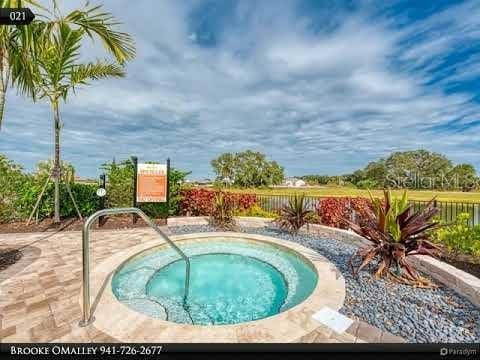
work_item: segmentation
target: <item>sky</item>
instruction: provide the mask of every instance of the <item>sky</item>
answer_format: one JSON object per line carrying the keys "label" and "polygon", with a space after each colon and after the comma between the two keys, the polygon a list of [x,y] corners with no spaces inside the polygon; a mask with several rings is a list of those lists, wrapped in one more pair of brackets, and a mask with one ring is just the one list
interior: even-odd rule
{"label": "sky", "polygon": [[[62,158],[72,163],[81,177],[97,177],[100,173],[99,165],[114,158],[119,161],[135,154],[142,161],[162,161],[169,156],[174,167],[191,171],[190,179],[213,177],[210,161],[222,153],[250,149],[263,152],[284,166],[286,175],[349,173],[394,151],[425,149],[445,154],[456,163],[467,162],[480,169],[480,1],[325,1],[289,0],[147,1],[105,0],[89,2],[102,5],[123,23],[119,28],[131,34],[136,41],[137,58],[126,66],[126,78],[97,81],[81,89],[61,106],[62,128]],[[32,171],[37,161],[52,158],[53,127],[51,110],[46,102],[35,103],[18,96],[14,89],[9,91],[3,128],[0,134],[0,152]],[[82,56],[84,60],[107,57],[102,47],[87,41]],[[60,1],[64,12],[84,5],[82,1]]]}

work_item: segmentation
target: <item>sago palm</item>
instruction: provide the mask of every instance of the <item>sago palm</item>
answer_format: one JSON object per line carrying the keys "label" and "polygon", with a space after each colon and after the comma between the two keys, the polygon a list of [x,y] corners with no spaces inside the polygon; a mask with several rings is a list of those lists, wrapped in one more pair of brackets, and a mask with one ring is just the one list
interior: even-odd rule
{"label": "sago palm", "polygon": [[[55,186],[54,222],[58,223],[60,219],[60,213],[59,184],[61,176],[60,165],[60,133],[61,125],[59,108],[61,100],[66,101],[69,94],[81,85],[85,85],[94,80],[112,77],[123,77],[125,73],[122,64],[127,60],[132,59],[135,53],[133,41],[129,35],[112,30],[117,23],[110,14],[101,12],[100,7],[96,7],[83,10],[76,10],[64,17],[60,15],[57,7],[55,7],[53,22],[35,21],[30,26],[31,36],[36,39],[34,47],[26,61],[23,55],[27,51],[20,46],[14,48],[14,55],[11,64],[12,77],[18,89],[25,94],[33,93],[33,99],[47,99],[52,107],[54,124],[54,162],[53,175]],[[93,37],[94,33],[99,37],[111,54],[115,55],[116,61],[111,62],[101,61],[83,63],[79,61],[82,41],[85,37]]]}

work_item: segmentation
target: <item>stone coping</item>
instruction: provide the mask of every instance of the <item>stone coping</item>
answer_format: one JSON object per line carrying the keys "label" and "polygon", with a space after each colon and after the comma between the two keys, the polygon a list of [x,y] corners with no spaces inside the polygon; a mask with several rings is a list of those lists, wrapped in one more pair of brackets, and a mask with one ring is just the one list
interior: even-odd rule
{"label": "stone coping", "polygon": [[232,232],[215,232],[170,236],[176,242],[225,238],[238,238],[269,243],[281,246],[298,253],[309,261],[318,272],[318,282],[311,295],[301,303],[281,313],[267,318],[234,325],[198,325],[180,324],[152,318],[137,312],[118,301],[112,291],[111,284],[112,277],[117,268],[131,257],[150,248],[165,244],[161,239],[134,246],[113,255],[97,266],[91,274],[92,311],[95,318],[92,326],[121,342],[226,342],[230,343],[243,342],[294,342],[318,329],[321,325],[311,317],[324,306],[337,310],[342,307],[345,297],[345,282],[337,268],[328,260],[314,251],[295,243],[267,236]]}
{"label": "stone coping", "polygon": [[[451,265],[429,256],[425,255],[414,255],[408,257],[408,260],[420,270],[442,284],[454,290],[461,295],[468,299],[476,306],[480,306],[480,279]],[[309,224],[300,231],[345,242],[355,246],[362,246],[369,245],[370,242],[352,231],[325,226],[317,224]],[[172,226],[191,225],[202,225],[209,224],[206,217],[182,217],[169,219],[168,224]],[[272,219],[253,217],[238,217],[239,225],[258,227],[268,226]]]}

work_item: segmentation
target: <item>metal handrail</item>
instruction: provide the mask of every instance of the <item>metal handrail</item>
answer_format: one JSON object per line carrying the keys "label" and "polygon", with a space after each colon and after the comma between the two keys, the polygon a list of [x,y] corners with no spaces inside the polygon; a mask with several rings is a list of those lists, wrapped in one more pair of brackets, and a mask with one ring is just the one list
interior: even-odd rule
{"label": "metal handrail", "polygon": [[188,296],[190,276],[190,262],[188,258],[184,253],[144,212],[137,208],[132,207],[130,208],[113,208],[100,210],[91,215],[84,223],[82,231],[82,238],[83,278],[82,282],[83,288],[83,317],[79,324],[81,327],[87,326],[93,322],[94,318],[91,313],[90,301],[89,254],[89,233],[91,224],[101,216],[110,215],[130,213],[134,213],[138,215],[152,228],[186,261],[185,289],[183,301],[183,305],[185,306]]}

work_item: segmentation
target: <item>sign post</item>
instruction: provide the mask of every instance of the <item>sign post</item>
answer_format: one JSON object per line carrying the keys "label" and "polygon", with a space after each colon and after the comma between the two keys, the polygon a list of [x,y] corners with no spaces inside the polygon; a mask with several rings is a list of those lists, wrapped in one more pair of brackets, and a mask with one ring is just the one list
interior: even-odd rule
{"label": "sign post", "polygon": [[[138,178],[137,180],[138,168],[138,159],[135,155],[131,157],[133,163],[134,169],[134,175],[133,194],[133,207],[138,207],[137,204],[137,184]],[[137,222],[138,218],[136,214],[134,212],[132,219],[134,225]]]}
{"label": "sign post", "polygon": [[167,170],[166,183],[166,202],[167,210],[166,217],[166,221],[168,221],[169,214],[170,196],[170,184],[169,180],[170,168],[170,158],[167,158],[166,166]]}
{"label": "sign post", "polygon": [[[101,173],[100,178],[100,186],[98,190],[97,189],[97,194],[100,198],[100,210],[101,210],[105,209],[105,205],[106,185],[106,175]],[[99,219],[99,226],[103,226],[105,222],[105,216],[100,216]]]}

